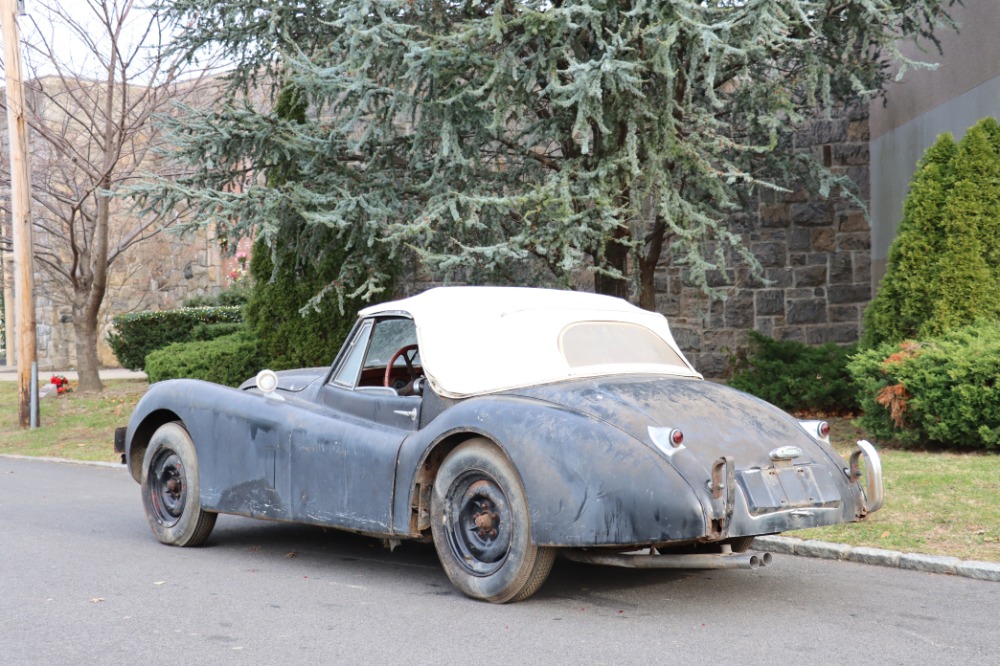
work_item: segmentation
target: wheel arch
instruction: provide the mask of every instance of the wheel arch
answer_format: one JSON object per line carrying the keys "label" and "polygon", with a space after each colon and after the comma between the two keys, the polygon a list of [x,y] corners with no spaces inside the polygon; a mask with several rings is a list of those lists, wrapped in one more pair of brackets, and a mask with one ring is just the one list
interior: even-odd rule
{"label": "wheel arch", "polygon": [[481,439],[488,442],[505,457],[520,479],[520,474],[509,455],[495,437],[485,433],[469,429],[453,431],[437,439],[427,450],[418,464],[409,489],[409,504],[410,508],[409,531],[411,535],[429,538],[430,524],[430,493],[441,466],[449,454],[462,444],[473,439]]}
{"label": "wheel arch", "polygon": [[135,428],[127,448],[127,456],[129,472],[136,482],[141,482],[143,459],[151,438],[158,428],[167,423],[174,422],[180,422],[184,426],[183,420],[177,413],[169,409],[162,408],[153,411],[144,417]]}

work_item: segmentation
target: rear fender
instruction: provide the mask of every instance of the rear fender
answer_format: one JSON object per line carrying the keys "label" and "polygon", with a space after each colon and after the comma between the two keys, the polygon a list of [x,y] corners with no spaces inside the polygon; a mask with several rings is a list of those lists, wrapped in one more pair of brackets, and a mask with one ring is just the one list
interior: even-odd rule
{"label": "rear fender", "polygon": [[444,457],[444,453],[471,436],[482,436],[494,442],[515,466],[528,500],[533,541],[538,545],[580,547],[649,544],[659,542],[698,539],[708,535],[708,512],[695,489],[651,448],[606,423],[565,408],[522,397],[505,395],[474,398],[456,404],[432,422],[419,437],[411,438],[401,447],[398,469],[410,472],[396,476],[394,531],[417,536],[410,518],[421,504],[420,493]]}

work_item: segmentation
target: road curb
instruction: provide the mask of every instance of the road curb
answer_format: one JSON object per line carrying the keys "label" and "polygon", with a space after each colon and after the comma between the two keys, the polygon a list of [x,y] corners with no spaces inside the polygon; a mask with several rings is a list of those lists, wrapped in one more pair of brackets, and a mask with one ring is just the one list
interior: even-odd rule
{"label": "road curb", "polygon": [[754,539],[753,549],[776,553],[828,559],[843,560],[867,564],[943,574],[955,575],[980,580],[1000,582],[1000,564],[991,562],[963,560],[953,557],[917,554],[867,547],[853,547],[848,545],[778,536],[764,536]]}
{"label": "road curb", "polygon": [[0,458],[31,461],[40,461],[56,463],[89,466],[102,467],[116,469],[126,469],[126,466],[121,463],[98,461],[85,461],[52,457],[31,456],[14,454],[0,454]]}

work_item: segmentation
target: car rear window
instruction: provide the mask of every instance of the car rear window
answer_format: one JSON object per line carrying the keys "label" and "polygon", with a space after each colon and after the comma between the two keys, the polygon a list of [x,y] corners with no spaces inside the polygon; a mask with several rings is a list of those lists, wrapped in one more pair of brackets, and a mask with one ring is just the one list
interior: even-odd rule
{"label": "car rear window", "polygon": [[560,332],[559,345],[566,362],[572,367],[625,364],[651,364],[687,367],[684,361],[663,338],[641,325],[624,322],[578,322],[567,326]]}

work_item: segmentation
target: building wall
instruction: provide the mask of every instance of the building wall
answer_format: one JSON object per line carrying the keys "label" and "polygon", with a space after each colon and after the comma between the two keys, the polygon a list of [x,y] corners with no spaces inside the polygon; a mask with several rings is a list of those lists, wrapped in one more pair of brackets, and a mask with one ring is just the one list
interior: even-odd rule
{"label": "building wall", "polygon": [[902,50],[915,59],[938,63],[937,70],[908,71],[902,80],[889,86],[885,100],[874,100],[870,109],[871,147],[871,200],[873,281],[876,286],[885,271],[887,255],[902,216],[902,208],[917,161],[942,132],[951,132],[958,141],[969,126],[986,116],[1000,117],[1000,40],[995,37],[1000,21],[1000,3],[995,0],[964,0],[964,6],[953,5],[951,12],[960,24],[960,32],[939,32],[943,54],[939,55],[933,45],[924,45],[924,53],[911,43],[903,45]]}
{"label": "building wall", "polygon": [[[235,258],[224,258],[212,229],[179,236],[169,230],[145,229],[141,240],[119,255],[109,267],[108,286],[99,315],[98,352],[100,364],[117,367],[118,363],[105,341],[114,316],[128,312],[179,308],[185,299],[217,293],[230,283],[226,275],[236,268]],[[94,185],[82,171],[64,168],[65,156],[35,134],[30,134],[33,186],[36,198],[32,206],[35,259],[35,305],[38,365],[41,370],[65,370],[77,366],[72,301],[72,286],[60,270],[75,261],[66,239],[73,219],[73,234],[86,234],[78,224],[85,212],[75,215],[58,197],[51,207],[39,202],[45,197],[52,204],[53,192],[85,192]],[[33,114],[82,154],[89,154],[89,115],[79,111],[80,100],[103,100],[103,83],[44,77],[32,80],[27,92]],[[110,210],[109,241],[112,251],[121,244],[128,245],[139,227],[128,203],[115,201]],[[149,135],[141,133],[131,137],[131,150],[121,157],[123,170],[157,171],[157,155],[143,144]],[[178,99],[193,103],[209,103],[218,94],[217,81],[195,78],[173,90]],[[5,255],[4,297],[12,302],[12,255]],[[7,331],[14,330],[13,313],[7,312]],[[8,234],[6,220],[0,220],[0,235]],[[9,348],[6,355],[12,362],[15,349]],[[5,132],[0,130],[0,142],[6,142]],[[5,207],[0,201],[0,215]]]}
{"label": "building wall", "polygon": [[[862,311],[871,298],[871,232],[864,211],[844,197],[821,198],[814,192],[801,188],[784,196],[767,192],[750,210],[732,220],[730,228],[740,233],[764,268],[766,283],[753,279],[745,268],[715,274],[712,285],[724,291],[727,300],[709,302],[698,289],[685,283],[681,269],[661,264],[656,277],[658,311],[667,316],[679,345],[702,373],[711,378],[726,375],[733,357],[745,346],[748,328],[782,340],[796,340],[811,344],[856,342],[860,336]],[[814,120],[796,133],[795,149],[810,151],[836,173],[848,176],[856,185],[863,200],[869,197],[869,127],[866,109],[851,109],[836,117]]]}
{"label": "building wall", "polygon": [[[112,318],[119,314],[144,310],[162,310],[180,307],[185,299],[217,293],[227,285],[225,262],[210,231],[181,237],[165,232],[134,247],[111,266],[108,291],[101,309],[98,353],[101,364],[108,367],[120,366],[105,340],[112,327]],[[54,281],[45,271],[36,270],[35,296],[38,364],[40,369],[57,371],[75,368],[76,354],[72,310],[65,294],[66,285]]]}

